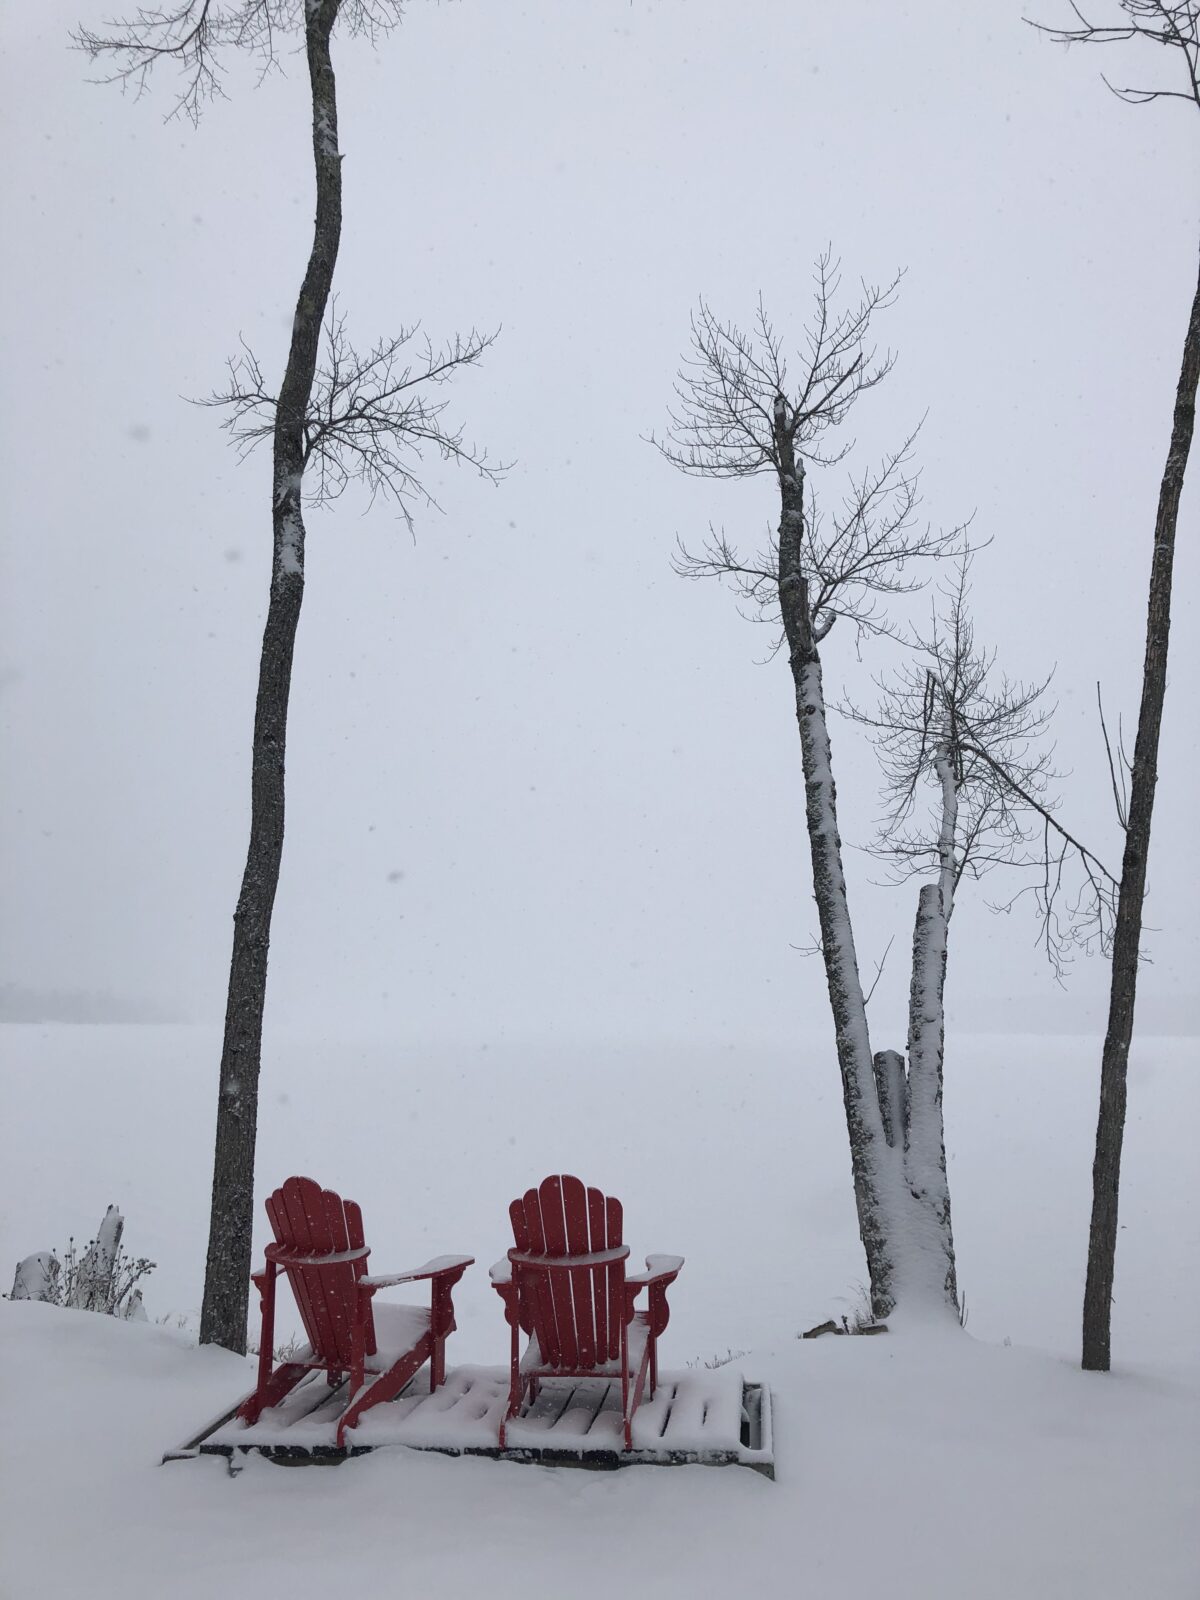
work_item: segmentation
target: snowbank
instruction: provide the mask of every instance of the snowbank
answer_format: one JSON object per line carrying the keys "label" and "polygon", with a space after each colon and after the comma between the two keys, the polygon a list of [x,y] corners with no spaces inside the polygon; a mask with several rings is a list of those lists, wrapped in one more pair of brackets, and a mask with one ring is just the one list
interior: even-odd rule
{"label": "snowbank", "polygon": [[1184,1599],[1195,1592],[1198,1387],[1160,1379],[1085,1375],[1052,1356],[957,1337],[900,1333],[872,1339],[827,1338],[756,1353],[748,1367],[771,1382],[776,1398],[777,1482],[739,1468],[630,1468],[614,1474],[528,1467],[399,1451],[359,1457],[335,1468],[291,1470],[255,1461],[235,1480],[213,1459],[157,1465],[158,1454],[246,1386],[248,1364],[219,1352],[189,1348],[178,1333],[35,1304],[0,1305],[0,1364],[18,1378],[5,1402],[3,1488],[6,1522],[21,1535],[5,1542],[0,1589],[11,1600],[164,1595],[174,1600],[269,1594],[304,1600],[342,1592],[519,1596],[534,1592],[585,1600],[612,1593],[614,1562],[639,1596],[838,1593],[861,1585],[897,1600],[1075,1600]]}

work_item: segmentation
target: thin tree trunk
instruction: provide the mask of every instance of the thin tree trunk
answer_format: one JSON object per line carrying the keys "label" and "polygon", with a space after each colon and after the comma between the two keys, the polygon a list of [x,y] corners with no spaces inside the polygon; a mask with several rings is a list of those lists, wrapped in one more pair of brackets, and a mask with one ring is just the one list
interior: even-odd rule
{"label": "thin tree trunk", "polygon": [[335,81],[330,55],[330,37],[341,0],[305,0],[306,46],[312,96],[316,207],[313,242],[294,317],[290,349],[275,415],[272,497],[273,557],[270,596],[261,655],[253,739],[251,830],[245,870],[237,904],[220,1075],[210,1228],[200,1338],[244,1354],[251,1257],[257,1104],[271,919],[279,876],[284,830],[286,728],[294,645],[304,588],[304,537],[300,494],[305,462],[305,422],[315,376],[321,331],[340,241],[342,206]]}
{"label": "thin tree trunk", "polygon": [[950,1306],[957,1307],[957,1282],[945,1153],[943,1111],[944,999],[948,928],[940,884],[926,884],[920,889],[914,930],[909,1022],[909,1118],[904,1159],[906,1177],[913,1196],[925,1210],[941,1257],[941,1283],[936,1285]]}
{"label": "thin tree trunk", "polygon": [[874,1315],[886,1316],[894,1306],[893,1264],[887,1213],[881,1184],[886,1142],[876,1091],[866,1012],[850,918],[837,821],[836,798],[820,662],[803,567],[803,475],[781,414],[777,414],[775,431],[781,495],[779,542],[779,598],[795,691],[806,791],[806,816],[823,957],[836,1038],[860,1232],[866,1254]]}
{"label": "thin tree trunk", "polygon": [[1111,1308],[1117,1236],[1120,1165],[1126,1109],[1128,1056],[1132,1037],[1141,930],[1162,713],[1166,687],[1174,547],[1180,497],[1194,429],[1197,387],[1200,376],[1200,286],[1198,282],[1185,338],[1170,444],[1160,488],[1151,575],[1142,692],[1130,785],[1126,837],[1113,942],[1109,1016],[1102,1058],[1100,1100],[1093,1174],[1093,1199],[1083,1313],[1082,1368],[1107,1371],[1110,1365]]}
{"label": "thin tree trunk", "polygon": [[943,1097],[944,1040],[944,996],[949,930],[954,901],[958,815],[958,784],[952,751],[954,732],[949,714],[934,761],[942,796],[938,843],[938,882],[921,887],[914,930],[909,1009],[909,1120],[904,1167],[910,1190],[931,1221],[943,1259],[941,1291],[949,1304],[957,1309],[957,1283],[944,1138]]}

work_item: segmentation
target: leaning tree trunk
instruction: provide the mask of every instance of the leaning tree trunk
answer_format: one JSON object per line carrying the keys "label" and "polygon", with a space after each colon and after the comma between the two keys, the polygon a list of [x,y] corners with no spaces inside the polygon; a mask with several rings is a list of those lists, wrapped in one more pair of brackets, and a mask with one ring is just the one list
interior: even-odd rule
{"label": "leaning tree trunk", "polygon": [[285,742],[294,644],[304,589],[304,537],[300,494],[305,462],[305,423],[315,376],[321,331],[340,241],[342,205],[335,83],[329,40],[341,0],[305,0],[306,47],[312,96],[316,208],[313,242],[294,317],[288,360],[277,403],[273,444],[273,557],[270,596],[261,654],[253,738],[250,839],[241,890],[234,916],[234,935],[220,1073],[210,1226],[200,1339],[244,1354],[251,1259],[254,1166],[261,1045],[272,912],[278,883],[284,832]]}
{"label": "leaning tree trunk", "polygon": [[1107,1371],[1110,1365],[1111,1308],[1117,1236],[1120,1165],[1126,1109],[1128,1058],[1132,1035],[1147,864],[1157,772],[1157,755],[1166,685],[1174,547],[1179,504],[1193,434],[1200,363],[1200,285],[1198,281],[1186,334],[1170,443],[1159,495],[1151,575],[1142,692],[1130,784],[1125,846],[1113,941],[1109,1016],[1102,1058],[1100,1101],[1093,1172],[1093,1198],[1083,1315],[1082,1368]]}
{"label": "leaning tree trunk", "polygon": [[775,429],[782,507],[779,535],[779,600],[794,684],[806,790],[806,817],[823,957],[833,1018],[849,1140],[859,1229],[867,1259],[873,1312],[878,1318],[889,1314],[895,1302],[891,1233],[884,1167],[887,1157],[884,1127],[877,1096],[864,998],[855,949],[842,861],[821,666],[803,567],[803,475],[781,414],[777,416]]}

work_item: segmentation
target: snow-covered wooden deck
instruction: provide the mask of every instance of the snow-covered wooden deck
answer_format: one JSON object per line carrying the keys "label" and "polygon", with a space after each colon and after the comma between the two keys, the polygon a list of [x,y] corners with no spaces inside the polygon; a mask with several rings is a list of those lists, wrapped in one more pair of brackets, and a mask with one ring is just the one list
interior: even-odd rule
{"label": "snow-covered wooden deck", "polygon": [[457,1455],[479,1455],[522,1462],[607,1468],[638,1464],[742,1465],[774,1477],[770,1395],[766,1387],[747,1382],[734,1366],[662,1374],[654,1399],[644,1401],[633,1417],[633,1449],[621,1449],[620,1384],[597,1378],[544,1380],[537,1401],[508,1425],[508,1449],[497,1448],[500,1419],[509,1393],[506,1369],[464,1366],[450,1371],[443,1386],[430,1396],[425,1369],[397,1399],[365,1414],[344,1451],[335,1448],[336,1423],[347,1402],[346,1385],[331,1390],[321,1372],[306,1379],[280,1404],[249,1427],[236,1419],[235,1408],[165,1457],[165,1461],[218,1453],[228,1458],[234,1471],[241,1456],[251,1451],[282,1462],[331,1464],[372,1449],[399,1447]]}

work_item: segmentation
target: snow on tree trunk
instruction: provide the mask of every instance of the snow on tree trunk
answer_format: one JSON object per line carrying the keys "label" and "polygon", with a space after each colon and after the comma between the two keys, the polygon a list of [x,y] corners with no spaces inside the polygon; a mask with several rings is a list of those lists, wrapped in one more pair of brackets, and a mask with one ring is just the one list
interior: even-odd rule
{"label": "snow on tree trunk", "polygon": [[58,1297],[57,1286],[62,1266],[52,1252],[39,1252],[26,1257],[17,1266],[9,1299],[56,1302]]}
{"label": "snow on tree trunk", "polygon": [[877,1096],[864,1000],[850,918],[837,821],[835,789],[819,658],[802,663],[797,674],[796,701],[806,788],[807,829],[829,997],[832,1012],[850,1146],[858,1220],[870,1276],[873,1313],[885,1317],[895,1305],[893,1219],[886,1216],[881,1155],[887,1148]]}
{"label": "snow on tree trunk", "polygon": [[68,1304],[74,1308],[111,1314],[113,1308],[113,1274],[124,1225],[124,1219],[115,1206],[110,1205],[97,1233],[79,1265]]}
{"label": "snow on tree trunk", "polygon": [[262,645],[252,748],[250,841],[236,910],[220,1074],[209,1235],[200,1338],[244,1354],[251,1264],[254,1170],[261,1047],[272,914],[280,874],[285,820],[285,748],[294,646],[304,589],[304,528],[301,505],[305,427],[317,365],[320,336],[340,243],[342,216],[341,156],[338,149],[336,91],[329,39],[341,0],[305,0],[305,29],[312,102],[312,144],[316,181],[316,212],[311,250],[294,313],[288,359],[276,407],[272,501],[273,557],[270,597]]}
{"label": "snow on tree trunk", "polygon": [[788,433],[783,398],[776,400],[775,435],[781,503],[778,549],[778,593],[794,686],[806,792],[806,819],[824,965],[833,1020],[847,1126],[859,1228],[867,1259],[873,1314],[888,1316],[901,1297],[929,1298],[932,1284],[944,1277],[944,1255],[923,1208],[916,1203],[905,1177],[902,1148],[890,1148],[885,1135],[842,860],[830,742],[818,645],[832,624],[832,617],[813,619],[804,569],[803,471]]}
{"label": "snow on tree trunk", "polygon": [[893,1308],[893,1263],[880,1188],[878,1152],[887,1150],[876,1093],[865,1007],[848,907],[837,822],[836,798],[821,670],[804,572],[804,467],[796,460],[781,395],[775,406],[775,433],[781,500],[778,554],[779,600],[794,686],[806,791],[806,819],[828,990],[833,1019],[849,1141],[859,1230],[866,1254],[874,1315],[885,1316]]}
{"label": "snow on tree trunk", "polygon": [[942,796],[938,841],[939,874],[937,882],[921,887],[914,930],[909,1015],[909,1117],[904,1169],[910,1189],[932,1225],[941,1255],[942,1291],[949,1304],[957,1307],[957,1283],[946,1165],[943,1112],[944,996],[949,924],[952,915],[957,864],[955,850],[958,828],[958,770],[954,756],[955,734],[950,711],[933,761]]}
{"label": "snow on tree trunk", "polygon": [[950,1305],[957,1306],[957,1288],[944,1141],[943,1113],[944,991],[947,950],[947,925],[939,883],[921,887],[914,931],[909,1024],[909,1115],[904,1165],[911,1192],[923,1210],[940,1258],[941,1290]]}

